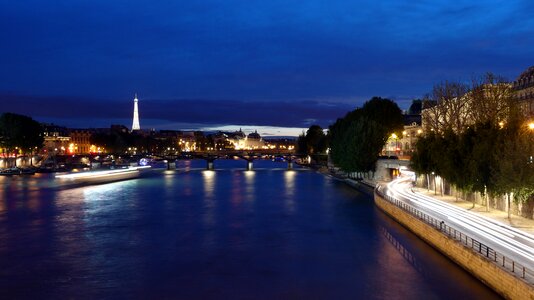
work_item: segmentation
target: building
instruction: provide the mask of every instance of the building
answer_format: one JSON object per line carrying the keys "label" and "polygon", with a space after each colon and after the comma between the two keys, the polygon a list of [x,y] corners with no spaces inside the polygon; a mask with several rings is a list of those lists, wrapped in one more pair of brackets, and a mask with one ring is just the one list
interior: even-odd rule
{"label": "building", "polygon": [[222,132],[218,132],[211,135],[210,136],[213,142],[214,148],[216,150],[220,150],[218,151],[225,150],[233,150],[234,148],[234,144],[229,141],[229,135],[226,133]]}
{"label": "building", "polygon": [[520,74],[516,81],[513,82],[512,87],[515,93],[515,96],[519,103],[524,113],[529,117],[534,117],[534,66],[532,66]]}
{"label": "building", "polygon": [[432,132],[443,133],[447,128],[457,133],[462,132],[472,125],[489,122],[500,125],[506,120],[509,114],[511,100],[513,100],[512,85],[504,82],[497,82],[489,84],[482,84],[463,94],[453,98],[448,98],[425,102],[421,113],[422,119],[421,123],[424,133]]}
{"label": "building", "polygon": [[43,124],[44,133],[43,131],[44,141],[42,151],[43,152],[50,155],[57,154],[65,154],[68,147],[71,139],[67,128],[53,124]]}
{"label": "building", "polygon": [[415,149],[415,146],[419,137],[422,136],[423,130],[421,124],[421,115],[411,114],[404,114],[404,125],[402,133],[400,135],[394,134],[391,135],[385,145],[382,154],[388,156],[396,156],[404,158],[410,158]]}
{"label": "building", "polygon": [[247,135],[241,130],[235,132],[228,135],[228,141],[234,145],[234,149],[239,150],[246,150],[261,149],[265,147],[265,143],[261,137],[256,131]]}
{"label": "building", "polygon": [[179,140],[179,148],[183,151],[187,152],[194,151],[192,152],[197,151],[196,139],[195,132],[193,131],[184,131],[181,136]]}
{"label": "building", "polygon": [[253,132],[247,135],[246,142],[245,141],[246,148],[251,149],[260,149],[264,147],[266,145],[265,144],[260,135],[260,134],[257,133],[257,130],[254,131],[256,132]]}
{"label": "building", "polygon": [[91,141],[90,141],[92,134],[90,130],[84,129],[72,129],[69,134],[70,138],[70,142],[67,148],[67,154],[86,154],[90,153],[91,147]]}

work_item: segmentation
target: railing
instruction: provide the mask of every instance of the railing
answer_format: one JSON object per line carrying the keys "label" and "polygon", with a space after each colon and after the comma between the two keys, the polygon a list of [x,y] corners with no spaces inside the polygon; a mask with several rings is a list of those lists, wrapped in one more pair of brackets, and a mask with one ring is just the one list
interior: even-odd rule
{"label": "railing", "polygon": [[526,280],[530,285],[534,284],[534,271],[528,268],[496,251],[490,247],[449,226],[443,221],[441,221],[424,213],[410,205],[404,202],[384,194],[377,185],[375,192],[384,199],[407,212],[411,215],[421,220],[450,237],[451,238],[470,248],[477,253],[516,275]]}

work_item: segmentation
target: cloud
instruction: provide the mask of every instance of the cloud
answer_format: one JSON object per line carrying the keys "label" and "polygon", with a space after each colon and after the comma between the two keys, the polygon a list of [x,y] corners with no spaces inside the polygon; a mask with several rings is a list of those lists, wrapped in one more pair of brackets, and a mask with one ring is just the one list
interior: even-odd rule
{"label": "cloud", "polygon": [[[167,124],[180,123],[215,125],[236,124],[287,127],[307,127],[313,123],[325,127],[356,107],[346,103],[311,101],[249,101],[227,100],[191,99],[161,100],[157,99],[145,99],[141,98],[139,102],[141,125],[144,119],[160,120],[160,126],[168,128]],[[82,98],[50,97],[42,97],[7,94],[0,94],[1,111],[12,112],[49,119],[78,119],[77,126],[86,122],[86,127],[91,127],[93,123],[97,121],[101,124],[105,120],[122,120],[130,120],[133,109],[133,100],[120,101]]]}

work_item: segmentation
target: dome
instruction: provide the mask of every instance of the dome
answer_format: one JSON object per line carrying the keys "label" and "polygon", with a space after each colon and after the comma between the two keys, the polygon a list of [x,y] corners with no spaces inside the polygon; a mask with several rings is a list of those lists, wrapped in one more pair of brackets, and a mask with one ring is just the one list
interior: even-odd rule
{"label": "dome", "polygon": [[259,139],[257,140],[261,139],[261,137],[257,132],[256,130],[255,132],[251,133],[248,135],[248,139]]}

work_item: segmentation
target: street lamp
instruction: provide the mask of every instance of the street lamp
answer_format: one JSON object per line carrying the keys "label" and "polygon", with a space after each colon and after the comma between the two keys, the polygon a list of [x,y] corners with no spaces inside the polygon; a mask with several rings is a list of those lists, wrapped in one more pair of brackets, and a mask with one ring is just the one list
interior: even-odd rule
{"label": "street lamp", "polygon": [[[394,149],[393,153],[395,153],[395,150],[396,152],[398,146],[397,144],[397,140],[398,136],[394,133],[392,133],[390,137],[390,139],[392,139],[393,140],[395,144],[394,145]],[[387,156],[387,153],[386,154]]]}
{"label": "street lamp", "polygon": [[[528,127],[530,131],[534,131],[534,122],[530,122],[528,125]],[[528,161],[529,164],[532,164],[534,161],[533,157],[534,156],[530,155]]]}

